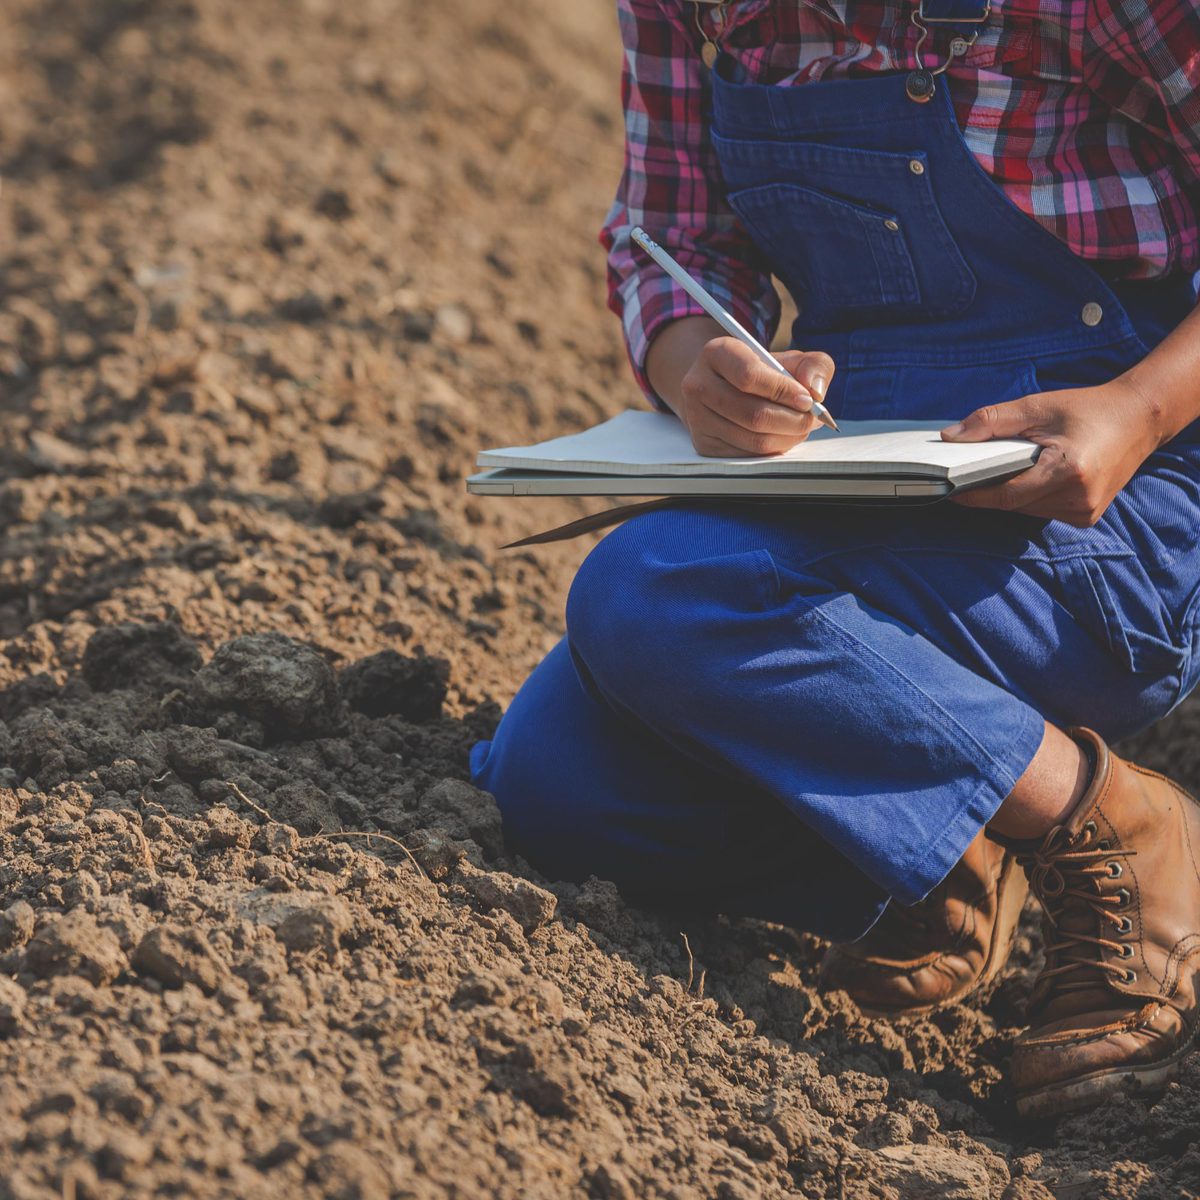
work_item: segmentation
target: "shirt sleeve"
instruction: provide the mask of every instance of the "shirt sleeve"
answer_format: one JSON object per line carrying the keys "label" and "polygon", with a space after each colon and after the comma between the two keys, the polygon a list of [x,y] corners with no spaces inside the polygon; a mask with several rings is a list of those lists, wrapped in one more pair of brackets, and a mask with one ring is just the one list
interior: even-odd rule
{"label": "shirt sleeve", "polygon": [[700,35],[689,21],[687,0],[617,0],[624,51],[622,90],[626,134],[624,168],[616,197],[599,239],[608,252],[609,306],[622,320],[629,356],[638,383],[655,407],[667,408],[651,387],[645,371],[646,354],[653,337],[669,322],[704,311],[630,240],[630,230],[639,224],[743,324],[768,345],[779,321],[779,303],[766,263],[725,201],[725,192],[708,131],[706,69],[699,55]]}
{"label": "shirt sleeve", "polygon": [[[1164,149],[1158,163],[1142,162],[1142,171],[1160,206],[1173,211],[1169,227],[1183,230],[1183,244],[1171,245],[1166,254],[1167,265],[1197,261],[1197,211],[1200,207],[1200,4],[1195,0],[1091,0],[1084,51],[1085,81],[1104,101],[1139,124],[1160,135]],[[1154,171],[1165,159],[1166,170]]]}

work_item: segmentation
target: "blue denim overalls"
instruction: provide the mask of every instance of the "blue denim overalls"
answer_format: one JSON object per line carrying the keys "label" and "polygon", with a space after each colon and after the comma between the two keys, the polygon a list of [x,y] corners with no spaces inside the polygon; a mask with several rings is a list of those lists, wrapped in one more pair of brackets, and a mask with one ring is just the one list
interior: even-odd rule
{"label": "blue denim overalls", "polygon": [[[604,876],[644,903],[761,916],[845,940],[863,933],[891,897],[913,904],[938,883],[1001,803],[1038,749],[1046,721],[1093,726],[1110,740],[1145,726],[1169,711],[1195,684],[1196,599],[1200,591],[1200,429],[1194,426],[1149,460],[1093,529],[946,504],[917,509],[699,504],[642,514],[608,535],[584,562],[567,602],[567,636],[524,684],[492,741],[474,748],[475,780],[499,799],[511,844],[553,878]],[[713,137],[732,205],[801,306],[793,344],[830,352],[838,367],[828,399],[838,417],[961,417],[980,405],[1039,391],[1107,382],[1146,354],[1195,303],[1191,280],[1112,285],[1003,196],[965,147],[944,82],[926,105],[907,99],[903,75],[783,87],[742,84],[723,58],[713,76]]]}

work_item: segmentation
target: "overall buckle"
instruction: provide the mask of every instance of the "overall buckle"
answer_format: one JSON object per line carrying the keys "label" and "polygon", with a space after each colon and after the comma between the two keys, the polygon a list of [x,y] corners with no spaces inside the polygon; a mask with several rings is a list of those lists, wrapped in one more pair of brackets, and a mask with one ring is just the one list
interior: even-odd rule
{"label": "overall buckle", "polygon": [[[932,99],[936,90],[936,76],[944,72],[955,58],[964,55],[977,39],[980,26],[987,20],[991,10],[991,0],[919,0],[918,9],[911,14],[911,23],[921,31],[914,52],[918,66],[906,76],[905,88],[908,98],[915,103],[924,104]],[[950,26],[954,29],[946,60],[938,67],[930,69],[925,66],[922,56],[922,49],[930,31],[930,24]]]}

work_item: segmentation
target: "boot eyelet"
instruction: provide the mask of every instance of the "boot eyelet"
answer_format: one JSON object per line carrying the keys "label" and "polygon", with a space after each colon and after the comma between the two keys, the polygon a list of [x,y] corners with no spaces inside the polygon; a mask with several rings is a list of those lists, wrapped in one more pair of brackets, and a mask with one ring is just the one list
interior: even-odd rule
{"label": "boot eyelet", "polygon": [[1137,978],[1137,972],[1128,968],[1122,973],[1121,978],[1122,982],[1129,984],[1136,982]]}
{"label": "boot eyelet", "polygon": [[1128,888],[1121,887],[1116,894],[1119,903],[1119,907],[1123,908],[1128,907],[1131,903],[1132,897]]}
{"label": "boot eyelet", "polygon": [[1129,943],[1123,943],[1120,948],[1118,957],[1125,959],[1130,958],[1134,956],[1134,947]]}
{"label": "boot eyelet", "polygon": [[1124,915],[1117,926],[1117,932],[1121,934],[1128,934],[1132,932],[1133,926],[1132,918]]}
{"label": "boot eyelet", "polygon": [[1097,834],[1098,830],[1096,823],[1090,820],[1083,825],[1082,830],[1086,835],[1093,837]]}
{"label": "boot eyelet", "polygon": [[1119,862],[1113,861],[1105,864],[1108,875],[1112,878],[1120,878],[1123,873],[1122,865]]}
{"label": "boot eyelet", "polygon": [[1106,851],[1111,849],[1111,841],[1108,839],[1102,839],[1097,844],[1097,849]]}

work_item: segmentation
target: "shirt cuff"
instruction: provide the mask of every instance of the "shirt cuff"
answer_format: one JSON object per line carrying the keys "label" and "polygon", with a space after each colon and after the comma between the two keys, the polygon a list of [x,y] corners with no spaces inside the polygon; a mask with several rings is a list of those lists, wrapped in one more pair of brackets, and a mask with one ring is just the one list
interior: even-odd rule
{"label": "shirt cuff", "polygon": [[[624,297],[621,312],[628,354],[636,381],[651,404],[660,411],[672,411],[651,385],[646,370],[646,360],[650,345],[663,327],[672,322],[686,317],[707,315],[699,304],[662,271],[642,269]],[[728,277],[715,273],[695,273],[700,283],[731,315],[765,345],[769,346],[779,319],[779,301],[774,289],[767,280],[761,298],[751,300],[741,288],[731,287]]]}

